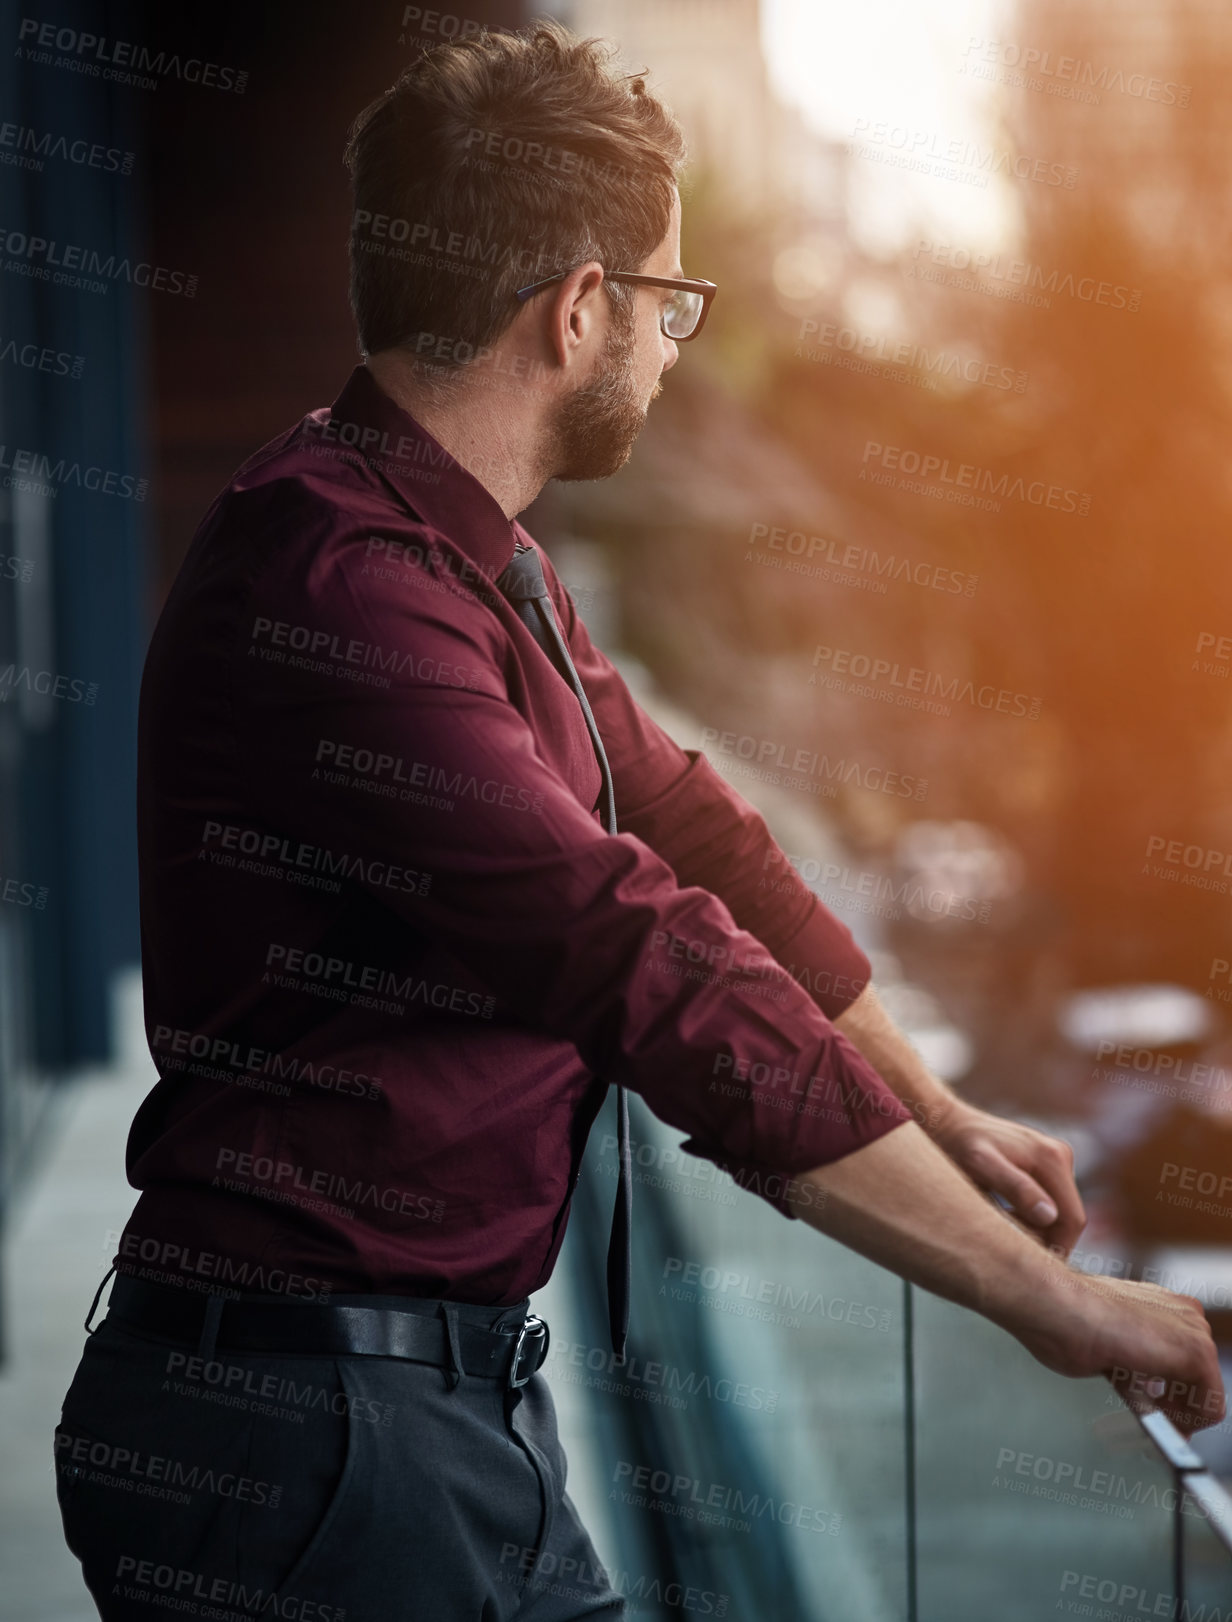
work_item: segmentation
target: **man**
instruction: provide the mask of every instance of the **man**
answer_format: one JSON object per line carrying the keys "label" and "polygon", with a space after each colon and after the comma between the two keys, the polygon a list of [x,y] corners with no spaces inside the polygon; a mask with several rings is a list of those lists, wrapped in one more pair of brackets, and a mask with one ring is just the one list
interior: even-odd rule
{"label": "man", "polygon": [[[551,1275],[587,1135],[609,1083],[631,1088],[748,1189],[901,1274],[1004,1325],[1050,1367],[1075,1376],[1119,1368],[1184,1382],[1203,1399],[1175,1416],[1189,1428],[1219,1419],[1223,1394],[1206,1320],[1190,1299],[1074,1276],[1063,1262],[1084,1221],[1065,1146],[965,1106],[932,1077],[877,1004],[865,954],[795,875],[758,815],[693,751],[681,752],[638,707],[517,517],[549,479],[601,478],[622,465],[679,343],[697,334],[714,289],[682,276],[677,127],[640,81],[614,77],[601,50],[548,25],[434,49],[358,118],[347,154],[355,185],[351,295],[365,357],[330,410],[317,410],[249,460],[205,516],[149,648],[141,701],[139,817],[147,1029],[161,1078],[133,1121],[127,1169],[141,1196],[119,1245],[108,1315],[88,1343],[57,1432],[58,1487],[67,1537],[104,1618],[136,1618],[179,1603],[331,1621],[618,1616],[622,1603],[601,1577],[586,1591],[533,1581],[534,1568],[602,1571],[569,1499],[529,1294]],[[737,1077],[778,1071],[820,1078],[842,1105],[808,1113]],[[614,1338],[624,1340],[624,1255],[618,1221],[610,1270]],[[758,883],[768,862],[785,876],[771,891]]]}

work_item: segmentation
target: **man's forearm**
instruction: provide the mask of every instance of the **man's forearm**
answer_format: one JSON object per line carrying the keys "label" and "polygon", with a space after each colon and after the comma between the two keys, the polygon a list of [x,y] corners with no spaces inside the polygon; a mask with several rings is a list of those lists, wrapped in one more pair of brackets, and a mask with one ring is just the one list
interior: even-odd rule
{"label": "man's forearm", "polygon": [[922,1057],[894,1024],[870,983],[854,1002],[832,1021],[835,1026],[872,1065],[882,1079],[912,1112],[917,1122],[932,1136],[959,1103],[949,1088],[930,1072]]}
{"label": "man's forearm", "polygon": [[907,1122],[861,1149],[829,1164],[794,1177],[788,1200],[796,1216],[879,1265],[940,1296],[983,1314],[1015,1334],[1025,1301],[1059,1290],[1069,1276],[1064,1263],[1034,1242],[1008,1215],[995,1206],[915,1123]]}

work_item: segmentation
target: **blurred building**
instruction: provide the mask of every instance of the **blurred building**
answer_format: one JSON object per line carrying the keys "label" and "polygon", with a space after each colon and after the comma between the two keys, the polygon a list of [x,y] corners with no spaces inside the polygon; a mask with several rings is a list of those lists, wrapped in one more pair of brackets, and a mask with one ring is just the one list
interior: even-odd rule
{"label": "blurred building", "polygon": [[747,212],[753,200],[760,211],[802,213],[815,223],[839,222],[845,215],[848,162],[839,145],[812,132],[798,112],[778,101],[770,82],[761,42],[761,0],[571,0],[558,0],[553,12],[578,33],[617,39],[631,71],[647,67],[653,87],[670,105],[686,131],[692,164],[707,174],[727,204],[737,213]]}

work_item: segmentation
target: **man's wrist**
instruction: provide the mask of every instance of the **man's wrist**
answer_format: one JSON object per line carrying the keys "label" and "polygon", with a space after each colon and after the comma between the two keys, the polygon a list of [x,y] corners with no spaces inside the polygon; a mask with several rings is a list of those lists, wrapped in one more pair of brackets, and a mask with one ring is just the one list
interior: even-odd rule
{"label": "man's wrist", "polygon": [[968,1125],[981,1113],[977,1108],[959,1097],[946,1085],[938,1081],[930,1092],[928,1102],[921,1105],[917,1117],[931,1137],[944,1149],[948,1141],[959,1129]]}
{"label": "man's wrist", "polygon": [[976,1310],[1037,1353],[1044,1342],[1059,1351],[1067,1339],[1067,1325],[1071,1323],[1076,1309],[1075,1278],[1062,1259],[1037,1243],[1008,1213],[1004,1213],[1004,1241],[991,1247],[987,1255],[988,1265],[980,1286],[982,1300]]}

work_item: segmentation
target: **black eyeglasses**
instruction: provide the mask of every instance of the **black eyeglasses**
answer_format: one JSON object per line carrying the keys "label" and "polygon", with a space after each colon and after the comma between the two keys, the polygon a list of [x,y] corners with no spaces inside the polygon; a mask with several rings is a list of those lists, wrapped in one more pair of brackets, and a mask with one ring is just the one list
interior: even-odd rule
{"label": "black eyeglasses", "polygon": [[[607,280],[631,284],[672,288],[675,292],[660,314],[660,331],[676,343],[696,337],[702,328],[711,302],[717,290],[717,284],[703,279],[668,278],[625,272],[605,272]],[[543,288],[561,280],[571,272],[563,271],[517,290],[515,296],[523,302]]]}

